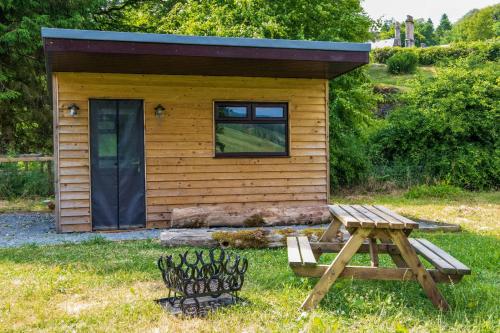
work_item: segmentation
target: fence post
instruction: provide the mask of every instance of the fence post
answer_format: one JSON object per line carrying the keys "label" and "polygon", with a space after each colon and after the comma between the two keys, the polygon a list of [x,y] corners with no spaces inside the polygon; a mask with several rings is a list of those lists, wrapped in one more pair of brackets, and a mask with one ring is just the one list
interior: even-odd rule
{"label": "fence post", "polygon": [[49,192],[50,194],[54,194],[54,188],[53,167],[53,161],[47,161],[47,165],[48,185],[50,190]]}

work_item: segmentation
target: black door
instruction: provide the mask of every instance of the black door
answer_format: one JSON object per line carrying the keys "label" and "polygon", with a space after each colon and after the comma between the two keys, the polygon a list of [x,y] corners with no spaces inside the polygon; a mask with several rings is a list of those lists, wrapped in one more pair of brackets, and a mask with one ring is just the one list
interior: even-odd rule
{"label": "black door", "polygon": [[143,104],[142,100],[104,100],[92,99],[90,103],[90,121],[91,161],[91,200],[93,229],[99,230],[122,229],[144,227],[145,223],[144,146]]}

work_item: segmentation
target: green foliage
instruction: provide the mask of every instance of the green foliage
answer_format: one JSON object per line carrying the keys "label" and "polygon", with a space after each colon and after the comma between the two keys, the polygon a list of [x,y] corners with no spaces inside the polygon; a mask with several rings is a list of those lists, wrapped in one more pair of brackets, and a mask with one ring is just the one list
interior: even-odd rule
{"label": "green foliage", "polygon": [[114,18],[120,17],[120,12],[114,9],[120,8],[129,1],[85,0],[64,1],[60,0],[1,0],[0,6],[0,154],[5,154],[10,151],[26,153],[33,152],[50,153],[52,144],[52,124],[46,79],[45,67],[40,30],[41,26],[68,28],[89,28],[110,27],[99,22],[118,21]]}
{"label": "green foliage", "polygon": [[450,199],[455,198],[459,198],[464,197],[465,191],[458,187],[450,185],[443,183],[433,185],[429,185],[425,184],[412,187],[404,194],[405,198],[411,199],[434,198]]}
{"label": "green foliage", "polygon": [[474,10],[468,13],[453,26],[451,38],[456,41],[470,41],[485,40],[498,37],[500,36],[500,3],[492,6],[486,7],[479,10]]}
{"label": "green foliage", "polygon": [[53,185],[47,172],[43,170],[39,162],[29,164],[27,168],[16,163],[4,163],[0,165],[0,199],[25,198],[42,197],[46,197],[53,194]]}
{"label": "green foliage", "polygon": [[422,180],[443,180],[450,184],[470,189],[498,188],[500,183],[500,149],[498,120],[500,116],[500,88],[498,78],[499,63],[481,63],[478,67],[476,58],[459,61],[450,67],[439,70],[437,77],[430,80],[420,78],[414,89],[404,97],[405,105],[392,113],[385,124],[371,138],[372,159],[375,165],[380,168],[411,169],[417,173],[412,178],[418,177]]}
{"label": "green foliage", "polygon": [[446,13],[441,16],[440,22],[438,26],[435,31],[436,37],[438,40],[440,44],[444,44],[448,42],[448,40],[450,33],[452,29],[452,25]]}
{"label": "green foliage", "polygon": [[388,59],[397,53],[404,52],[409,49],[407,49],[400,47],[382,47],[384,48],[379,48],[371,50],[371,55],[373,62],[379,63],[386,64]]}
{"label": "green foliage", "polygon": [[367,131],[373,116],[371,111],[376,107],[377,96],[373,93],[373,89],[364,69],[358,69],[346,75],[336,78],[330,82],[330,92],[329,133],[330,139],[329,143],[330,157],[330,178],[332,189],[337,189],[342,186],[352,186],[366,179],[369,173],[370,165],[366,149]]}
{"label": "green foliage", "polygon": [[414,52],[401,52],[393,55],[387,61],[387,68],[389,73],[396,74],[401,74],[414,73],[416,70],[418,62],[418,58]]}
{"label": "green foliage", "polygon": [[436,37],[433,23],[430,18],[426,20],[420,19],[415,20],[414,25],[415,45],[420,47],[423,43],[427,46],[436,45],[438,41]]}
{"label": "green foliage", "polygon": [[403,53],[416,53],[420,65],[433,65],[442,62],[452,61],[473,55],[481,57],[486,61],[496,61],[500,55],[500,40],[491,40],[487,41],[470,42],[466,43],[462,42],[458,43],[454,43],[447,47],[435,46],[424,48],[411,48],[413,49],[398,47],[386,47],[373,50],[371,55],[374,61],[378,63],[387,63],[388,59],[396,54]]}
{"label": "green foliage", "polygon": [[246,1],[232,0],[228,1],[214,0],[204,1],[171,1],[160,3],[153,1],[147,1],[137,9],[129,10],[127,19],[142,31],[196,35],[207,35],[240,37],[302,39],[327,40],[364,41],[368,39],[369,35],[368,31],[371,24],[369,17],[364,13],[359,0],[339,0],[334,2],[322,0],[294,0],[272,1],[260,0]]}
{"label": "green foliage", "polygon": [[447,62],[468,57],[472,55],[481,58],[485,61],[496,61],[500,55],[500,40],[492,40],[490,41],[480,42],[458,43],[451,44],[449,47],[431,47],[418,50],[419,62],[422,65],[438,64],[440,62]]}

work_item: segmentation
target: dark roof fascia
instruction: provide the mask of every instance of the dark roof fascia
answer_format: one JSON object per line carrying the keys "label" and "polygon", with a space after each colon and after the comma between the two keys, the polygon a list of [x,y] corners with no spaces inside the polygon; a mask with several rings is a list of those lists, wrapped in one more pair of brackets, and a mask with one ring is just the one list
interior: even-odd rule
{"label": "dark roof fascia", "polygon": [[372,47],[369,43],[328,42],[324,41],[291,40],[279,39],[238,38],[232,37],[194,36],[144,33],[85,30],[50,28],[42,28],[42,38],[47,39],[59,39],[82,40],[146,43],[173,44],[215,46],[238,47],[263,48],[294,49],[311,50],[338,51],[365,52],[369,52]]}
{"label": "dark roof fascia", "polygon": [[285,60],[308,61],[357,63],[368,63],[369,57],[368,52],[348,51],[330,51],[324,50],[302,49],[268,48],[232,46],[201,45],[195,44],[171,44],[107,41],[60,39],[44,38],[44,47],[46,54],[53,52],[63,53],[66,52],[73,52],[103,54],[157,55],[162,56],[193,57],[228,58],[237,59]]}

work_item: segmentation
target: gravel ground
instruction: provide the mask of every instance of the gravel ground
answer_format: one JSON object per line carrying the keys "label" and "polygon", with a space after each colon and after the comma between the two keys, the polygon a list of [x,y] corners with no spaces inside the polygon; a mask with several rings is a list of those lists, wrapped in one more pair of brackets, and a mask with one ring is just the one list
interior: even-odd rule
{"label": "gravel ground", "polygon": [[49,213],[7,213],[5,214],[0,214],[0,247],[15,247],[30,244],[46,245],[51,244],[76,243],[88,240],[99,236],[111,241],[150,239],[154,238],[158,240],[161,230],[142,230],[121,232],[109,233],[82,233],[60,234],[56,233],[55,228],[54,216]]}

